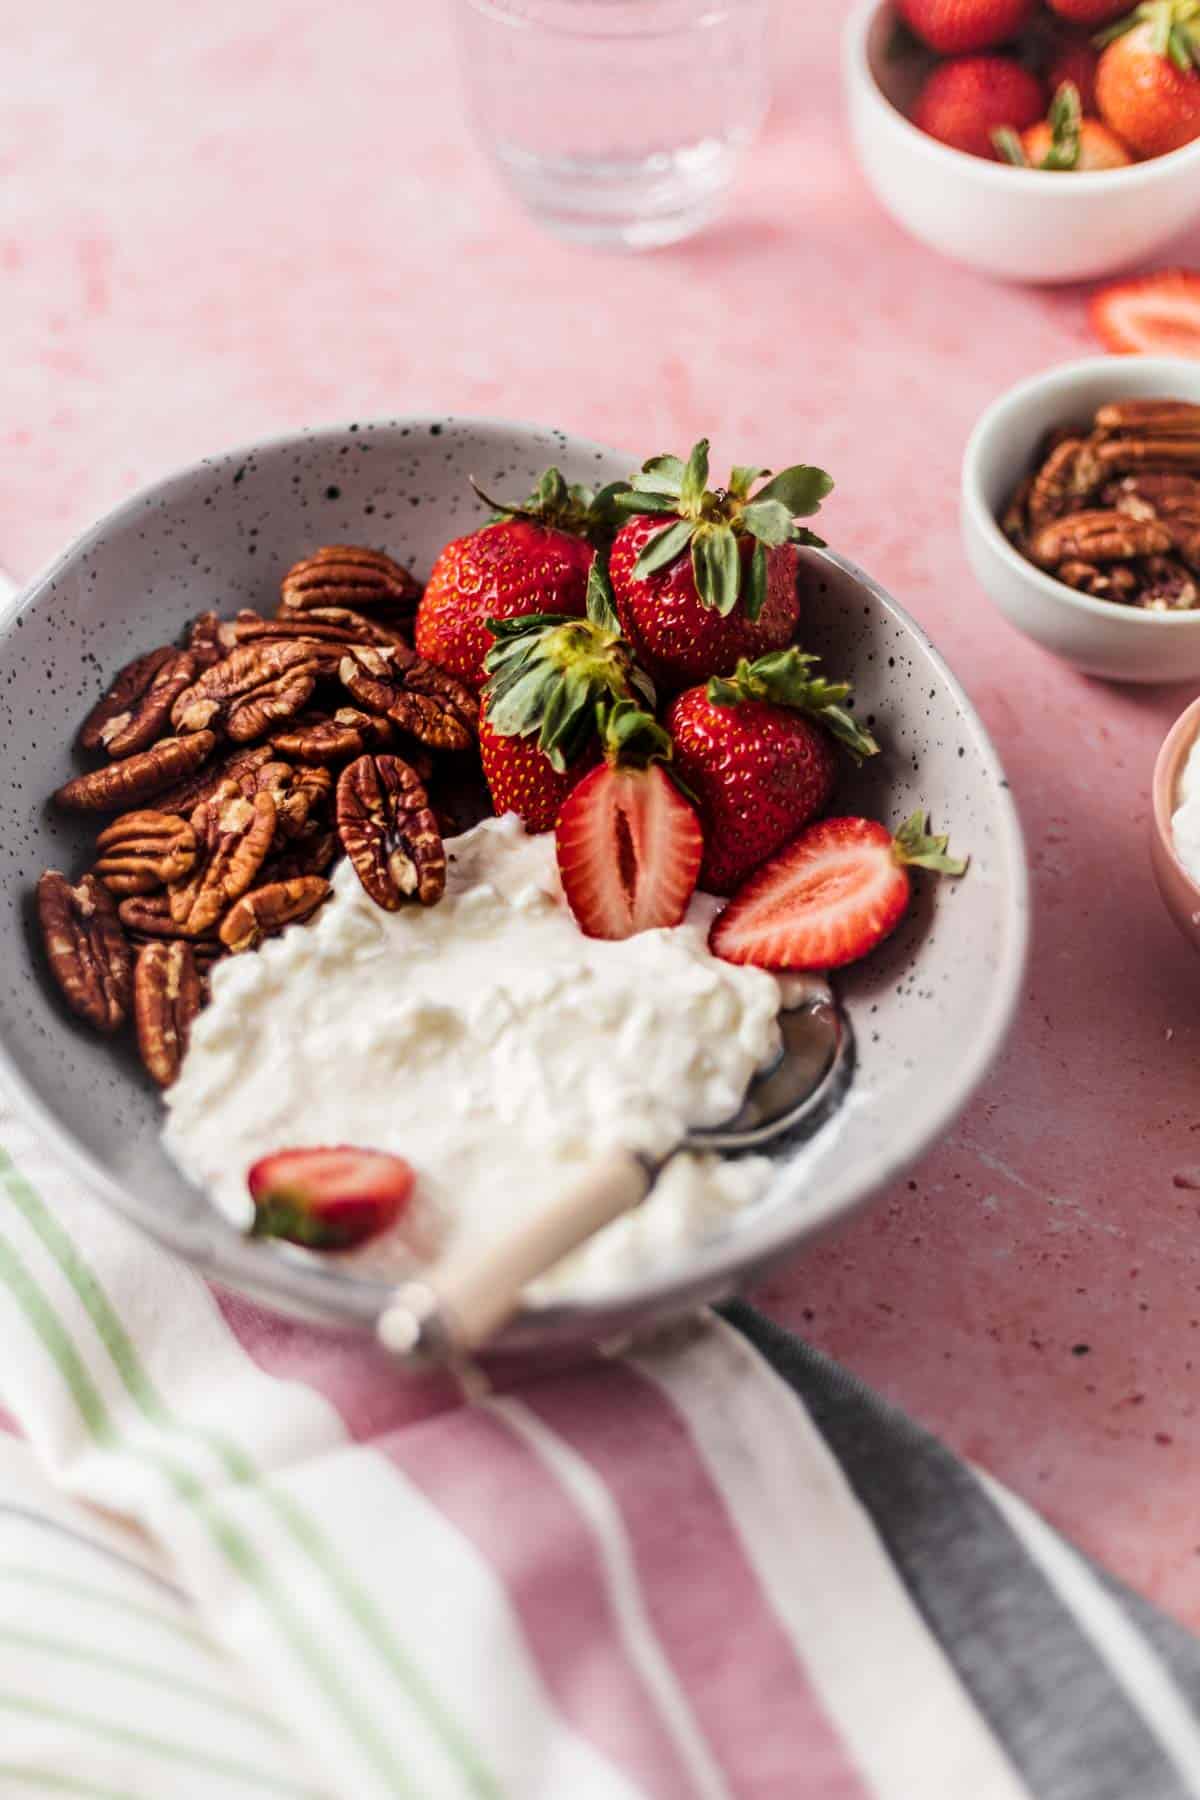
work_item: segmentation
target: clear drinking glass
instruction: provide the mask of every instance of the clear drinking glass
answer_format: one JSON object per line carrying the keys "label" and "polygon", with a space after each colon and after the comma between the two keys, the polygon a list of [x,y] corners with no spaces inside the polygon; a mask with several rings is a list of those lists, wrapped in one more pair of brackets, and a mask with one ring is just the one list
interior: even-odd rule
{"label": "clear drinking glass", "polygon": [[502,177],[533,216],[559,236],[600,244],[646,247],[671,243],[692,234],[719,213],[743,152],[758,130],[768,102],[768,23],[772,0],[455,0],[459,49],[473,125]]}

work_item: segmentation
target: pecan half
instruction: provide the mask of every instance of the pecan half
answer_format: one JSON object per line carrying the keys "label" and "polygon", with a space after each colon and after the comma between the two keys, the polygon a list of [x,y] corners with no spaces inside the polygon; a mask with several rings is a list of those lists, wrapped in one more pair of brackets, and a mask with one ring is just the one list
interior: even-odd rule
{"label": "pecan half", "polygon": [[200,934],[184,933],[172,917],[169,896],[165,891],[146,896],[129,896],[120,900],[117,911],[122,925],[132,944],[139,945],[152,941],[186,937],[196,946],[201,947],[206,944],[219,946],[215,930],[211,928]]}
{"label": "pecan half", "polygon": [[194,866],[197,852],[194,832],[186,819],[154,810],[125,813],[98,835],[96,846],[98,854],[93,871],[111,892],[121,895],[147,894],[186,877]]}
{"label": "pecan half", "polygon": [[216,744],[215,733],[205,730],[182,737],[164,738],[150,748],[69,781],[54,794],[54,799],[60,806],[83,811],[119,811],[138,806],[144,801],[159,795],[195,771],[207,760]]}
{"label": "pecan half", "polygon": [[1030,547],[1031,558],[1045,568],[1053,569],[1063,562],[1076,561],[1103,563],[1162,553],[1171,550],[1173,540],[1170,530],[1157,521],[1133,519],[1117,511],[1091,510],[1072,514],[1046,525],[1034,535]]}
{"label": "pecan half", "polygon": [[337,709],[332,716],[315,713],[301,714],[271,738],[272,747],[281,754],[311,764],[329,764],[351,759],[367,750],[387,749],[395,743],[397,734],[389,719],[351,707]]}
{"label": "pecan half", "polygon": [[93,750],[104,748],[114,758],[126,757],[151,745],[167,727],[174,700],[191,684],[197,668],[189,653],[168,647],[147,653],[124,667],[88,716],[78,736],[82,748]]}
{"label": "pecan half", "polygon": [[273,852],[264,864],[260,872],[264,885],[278,883],[326,873],[340,852],[340,841],[333,830],[318,830],[291,841],[282,852]]}
{"label": "pecan half", "polygon": [[1097,444],[1094,453],[1104,478],[1119,473],[1146,470],[1174,471],[1200,473],[1200,430],[1177,437],[1113,437]]}
{"label": "pecan half", "polygon": [[412,615],[420,595],[419,585],[405,568],[382,552],[356,546],[322,546],[310,556],[293,565],[281,582],[281,606],[291,610],[306,610],[312,607],[348,607],[358,611],[383,609],[403,615]]}
{"label": "pecan half", "polygon": [[441,837],[424,788],[414,771],[397,756],[362,756],[343,771],[337,787],[336,810],[338,835],[365,891],[383,910],[398,910],[406,898],[415,897],[424,905],[434,904],[444,892],[446,865]]}
{"label": "pecan half", "polygon": [[60,871],[50,870],[42,874],[37,885],[37,907],[49,967],[71,1010],[102,1033],[112,1034],[125,1022],[132,1000],[132,953],[121,926],[114,901],[105,887],[89,873],[74,887]]}
{"label": "pecan half", "polygon": [[1093,494],[1103,477],[1103,472],[1096,460],[1094,441],[1076,436],[1060,439],[1034,473],[1028,501],[1028,517],[1031,532],[1036,532],[1052,520],[1080,507]]}
{"label": "pecan half", "polygon": [[194,659],[197,673],[207,670],[226,655],[226,647],[221,638],[221,621],[216,611],[208,611],[196,616],[189,629],[188,649]]}
{"label": "pecan half", "polygon": [[233,779],[248,796],[259,790],[255,771],[274,760],[274,751],[267,745],[257,745],[230,754],[208,765],[195,775],[174,785],[156,798],[156,809],[189,817],[199,803],[212,797],[225,782]]}
{"label": "pecan half", "polygon": [[1028,505],[1033,485],[1033,476],[1026,477],[1014,493],[1002,517],[1001,528],[1005,534],[1018,549],[1024,550],[1028,536]]}
{"label": "pecan half", "polygon": [[205,672],[176,700],[171,717],[178,731],[185,733],[221,728],[237,743],[262,737],[275,724],[299,711],[307,703],[316,681],[318,665],[311,646],[304,642],[276,643],[240,646]]}
{"label": "pecan half", "polygon": [[387,717],[418,740],[435,748],[458,750],[469,748],[476,739],[478,728],[478,700],[463,684],[407,650],[354,647],[342,659],[339,672],[343,683],[359,705]]}
{"label": "pecan half", "polygon": [[266,937],[275,935],[292,923],[301,922],[311,917],[331,894],[330,884],[319,876],[309,876],[271,882],[245,893],[232,907],[221,924],[219,936],[224,945],[235,954],[256,948]]}
{"label": "pecan half", "polygon": [[1157,516],[1160,512],[1178,505],[1192,503],[1200,510],[1200,478],[1186,474],[1151,471],[1123,476],[1106,484],[1099,496],[1105,505],[1134,517],[1145,518]]}
{"label": "pecan half", "polygon": [[334,789],[333,776],[328,768],[317,765],[289,768],[290,779],[283,797],[277,803],[279,814],[279,832],[284,839],[294,839],[327,818]]}
{"label": "pecan half", "polygon": [[147,1071],[160,1087],[169,1087],[177,1077],[187,1046],[191,1027],[203,1004],[203,983],[192,946],[181,940],[154,942],[139,950],[134,973],[134,1014],[139,1051]]}
{"label": "pecan half", "polygon": [[1200,439],[1200,406],[1172,399],[1130,399],[1105,405],[1099,408],[1095,416],[1095,428],[1103,434],[1134,434],[1144,437],[1164,438],[1181,436]]}
{"label": "pecan half", "polygon": [[232,782],[194,810],[191,821],[200,854],[196,867],[188,880],[168,888],[169,911],[179,936],[200,936],[216,925],[231,904],[250,888],[272,844],[277,822],[276,802],[269,792],[258,792],[251,801],[241,794]]}

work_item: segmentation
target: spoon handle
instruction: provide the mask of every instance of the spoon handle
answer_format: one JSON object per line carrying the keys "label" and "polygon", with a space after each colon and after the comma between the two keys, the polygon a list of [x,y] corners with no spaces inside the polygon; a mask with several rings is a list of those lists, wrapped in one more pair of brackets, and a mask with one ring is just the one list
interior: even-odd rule
{"label": "spoon handle", "polygon": [[523,1288],[602,1227],[643,1201],[657,1172],[654,1165],[625,1150],[615,1150],[600,1160],[571,1188],[557,1196],[511,1230],[490,1241],[458,1251],[399,1288],[379,1318],[378,1335],[385,1346],[401,1355],[437,1360],[479,1348],[517,1311]]}

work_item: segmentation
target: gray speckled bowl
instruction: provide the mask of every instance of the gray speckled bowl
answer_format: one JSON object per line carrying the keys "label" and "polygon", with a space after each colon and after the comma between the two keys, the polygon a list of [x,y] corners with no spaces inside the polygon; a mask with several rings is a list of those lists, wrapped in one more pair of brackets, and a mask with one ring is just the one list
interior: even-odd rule
{"label": "gray speckled bowl", "polygon": [[[46,797],[77,768],[72,742],[86,709],[122,662],[176,634],[198,610],[273,605],[282,570],[317,543],[344,541],[381,545],[424,575],[441,545],[482,515],[466,476],[493,492],[522,493],[552,460],[572,479],[597,482],[628,473],[633,459],[553,431],[487,421],[415,419],[306,432],[207,460],[130,500],[80,539],[0,618],[0,710],[8,776],[0,793],[0,1070],[22,1106],[91,1190],[222,1283],[315,1318],[371,1323],[386,1290],[277,1245],[246,1243],[178,1174],[159,1146],[160,1103],[130,1052],[100,1041],[68,1015],[42,969],[30,901],[43,867],[84,868],[89,828],[49,809]],[[811,589],[803,640],[856,682],[859,714],[874,725],[887,753],[860,774],[847,767],[837,804],[898,822],[920,804],[973,860],[963,882],[922,882],[918,902],[893,941],[839,984],[858,1034],[859,1067],[849,1107],[809,1145],[781,1156],[767,1196],[703,1246],[604,1298],[526,1310],[505,1335],[502,1347],[523,1348],[599,1339],[672,1309],[726,1295],[869,1198],[921,1154],[963,1108],[999,1048],[1018,1001],[1026,948],[1027,877],[1019,828],[1002,770],[971,704],[921,630],[864,574],[832,554],[806,553]]]}

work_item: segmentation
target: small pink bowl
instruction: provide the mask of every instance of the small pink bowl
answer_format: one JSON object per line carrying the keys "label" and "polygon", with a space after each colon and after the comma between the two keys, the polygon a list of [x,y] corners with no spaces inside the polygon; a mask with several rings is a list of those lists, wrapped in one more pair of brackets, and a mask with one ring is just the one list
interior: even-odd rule
{"label": "small pink bowl", "polygon": [[1171,823],[1181,769],[1200,731],[1200,698],[1181,714],[1162,744],[1155,765],[1152,790],[1151,860],[1156,880],[1165,905],[1180,930],[1196,950],[1200,952],[1200,887],[1185,870],[1175,851]]}

